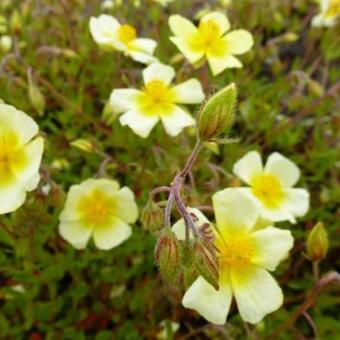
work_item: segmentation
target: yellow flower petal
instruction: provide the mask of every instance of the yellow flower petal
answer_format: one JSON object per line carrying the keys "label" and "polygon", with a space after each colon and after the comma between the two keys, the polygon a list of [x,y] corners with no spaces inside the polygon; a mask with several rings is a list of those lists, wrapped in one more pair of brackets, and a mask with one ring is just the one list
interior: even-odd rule
{"label": "yellow flower petal", "polygon": [[284,187],[291,187],[295,185],[298,180],[300,176],[300,171],[298,167],[290,160],[279,153],[274,151],[268,158],[264,171],[267,174],[271,174],[277,177],[281,182]]}
{"label": "yellow flower petal", "polygon": [[141,93],[141,91],[134,89],[116,89],[112,91],[110,98],[110,104],[113,110],[117,113],[122,113],[136,108],[136,102],[137,98]]}
{"label": "yellow flower petal", "polygon": [[196,123],[195,119],[187,112],[183,109],[177,106],[174,106],[173,110],[167,114],[165,114],[161,115],[161,120],[166,131],[170,136],[177,136],[185,127],[194,126]]}
{"label": "yellow flower petal", "polygon": [[145,52],[147,54],[152,55],[154,52],[157,46],[157,42],[151,39],[147,38],[137,38],[133,40],[129,46],[132,50],[136,50],[141,52]]}
{"label": "yellow flower petal", "polygon": [[135,223],[138,217],[138,208],[134,200],[134,194],[129,188],[125,187],[123,187],[117,192],[112,195],[112,196],[116,201],[116,205],[117,217],[121,220],[127,223]]}
{"label": "yellow flower petal", "polygon": [[308,191],[304,189],[296,188],[288,188],[290,189],[285,189],[284,192],[286,199],[284,203],[285,208],[295,217],[301,217],[305,215],[308,211],[309,207],[309,198],[310,196]]}
{"label": "yellow flower petal", "polygon": [[226,54],[218,55],[209,54],[207,57],[208,62],[214,76],[218,75],[222,72],[227,68],[240,68],[242,67],[242,63],[235,57],[233,55],[229,54],[228,55],[226,51]]}
{"label": "yellow flower petal", "polygon": [[228,18],[223,13],[219,12],[212,12],[203,16],[199,24],[208,22],[210,21],[217,25],[217,26],[219,29],[218,36],[221,36],[230,29],[230,24]]}
{"label": "yellow flower petal", "polygon": [[109,15],[104,14],[97,17],[91,17],[90,19],[89,26],[91,34],[96,43],[105,49],[115,49],[119,51],[123,51],[126,49],[125,44],[118,40],[117,31],[121,26],[117,19]]}
{"label": "yellow flower petal", "polygon": [[228,47],[228,51],[230,54],[237,55],[242,54],[250,50],[254,43],[252,35],[247,31],[245,30],[239,29],[241,30],[235,30],[225,35],[226,36],[222,39],[226,41]]}
{"label": "yellow flower petal", "polygon": [[88,243],[90,238],[93,231],[93,225],[85,225],[78,221],[64,221],[59,224],[59,232],[62,237],[71,244],[74,248],[79,249],[84,249]]}
{"label": "yellow flower petal", "polygon": [[93,232],[93,236],[95,244],[98,249],[104,250],[108,250],[119,245],[130,237],[132,232],[131,228],[129,225],[117,218],[115,218],[111,225],[103,226],[99,228],[95,228]]}
{"label": "yellow flower petal", "polygon": [[171,30],[174,35],[185,38],[186,39],[191,39],[193,35],[196,35],[198,31],[197,27],[189,20],[179,15],[171,15],[169,19],[169,25]]}
{"label": "yellow flower petal", "polygon": [[192,46],[191,42],[185,39],[186,38],[176,37],[170,37],[169,39],[174,43],[181,52],[190,62],[190,63],[194,64],[200,61],[204,56],[204,50],[195,48]]}
{"label": "yellow flower petal", "polygon": [[261,230],[256,231],[250,235],[251,242],[253,243],[256,250],[254,255],[251,260],[252,264],[272,271],[275,270],[279,263],[288,256],[288,252],[293,246],[294,240],[292,236],[290,231],[271,227],[268,227]]}
{"label": "yellow flower petal", "polygon": [[190,79],[178,85],[174,86],[170,90],[174,97],[175,97],[174,101],[177,103],[184,104],[194,104],[203,102],[203,101],[205,97],[202,87],[201,83],[196,79]]}
{"label": "yellow flower petal", "polygon": [[244,232],[251,230],[254,226],[259,215],[259,209],[258,205],[251,195],[245,193],[243,189],[232,188],[228,188],[214,194],[212,200],[218,229],[222,234],[226,232],[227,233],[235,231]]}
{"label": "yellow flower petal", "polygon": [[252,266],[248,266],[231,270],[231,283],[233,292],[235,296],[239,312],[243,320],[250,323],[255,324],[261,321],[265,315],[277,310],[283,304],[283,295],[281,289],[273,278],[266,270]]}
{"label": "yellow flower petal", "polygon": [[135,110],[131,110],[122,115],[119,120],[122,125],[125,126],[129,126],[134,132],[136,134],[144,138],[147,138],[153,128],[157,123],[159,121],[159,117],[158,116],[150,115],[145,115]]}
{"label": "yellow flower petal", "polygon": [[21,138],[18,142],[22,145],[27,143],[37,134],[39,129],[38,126],[33,119],[23,112],[19,110],[12,106],[6,104],[0,103],[0,131],[5,128],[9,130],[14,131]]}
{"label": "yellow flower petal", "polygon": [[5,214],[16,210],[25,202],[26,196],[26,191],[19,186],[20,187],[0,187],[0,200],[0,214]]}
{"label": "yellow flower petal", "polygon": [[226,280],[219,290],[215,290],[215,288],[208,283],[200,276],[189,288],[186,292],[183,298],[182,303],[184,307],[196,310],[200,314],[208,321],[212,323],[221,325],[225,324],[231,303],[232,297],[232,293],[230,285]]}
{"label": "yellow flower petal", "polygon": [[255,176],[263,173],[263,168],[261,156],[257,151],[250,151],[244,156],[235,163],[233,167],[233,173],[236,175],[245,182],[245,183],[250,184],[252,178]]}
{"label": "yellow flower petal", "polygon": [[143,76],[144,84],[146,84],[154,80],[159,80],[163,82],[167,85],[169,85],[174,78],[175,76],[175,70],[170,66],[159,63],[154,63],[149,66],[143,70]]}

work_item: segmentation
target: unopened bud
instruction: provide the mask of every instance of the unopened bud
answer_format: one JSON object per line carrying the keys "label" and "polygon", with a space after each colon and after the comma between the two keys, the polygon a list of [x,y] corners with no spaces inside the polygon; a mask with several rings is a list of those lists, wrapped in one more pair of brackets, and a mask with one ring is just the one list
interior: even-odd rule
{"label": "unopened bud", "polygon": [[323,223],[319,222],[313,228],[309,234],[307,240],[307,253],[310,259],[310,260],[314,262],[319,261],[326,257],[328,250],[329,245],[327,233],[324,227]]}
{"label": "unopened bud", "polygon": [[203,107],[200,112],[198,124],[199,134],[200,138],[205,141],[211,141],[219,137],[222,133],[226,133],[232,125],[234,120],[234,111],[236,103],[237,97],[237,91],[236,87],[234,83],[232,83],[211,97]]}
{"label": "unopened bud", "polygon": [[292,43],[298,40],[299,39],[299,35],[293,32],[288,32],[283,35],[283,40],[288,43]]}
{"label": "unopened bud", "polygon": [[90,142],[84,139],[78,139],[70,143],[70,145],[75,147],[81,150],[86,152],[91,153],[95,151],[95,146]]}
{"label": "unopened bud", "polygon": [[145,207],[143,209],[141,213],[141,221],[143,226],[145,230],[147,230],[151,232],[155,232],[160,230],[163,224],[163,211],[159,206],[159,205],[152,200],[150,199],[147,203]]}
{"label": "unopened bud", "polygon": [[21,16],[17,10],[14,10],[10,19],[10,27],[12,31],[14,34],[18,34],[21,32],[22,26],[22,20]]}
{"label": "unopened bud", "polygon": [[38,112],[39,116],[43,116],[44,114],[46,104],[44,96],[40,90],[34,82],[32,78],[32,73],[30,69],[29,69],[27,73],[28,79],[28,86],[29,84],[28,90],[28,94],[31,102],[33,106],[36,110]]}
{"label": "unopened bud", "polygon": [[164,229],[161,233],[156,245],[155,252],[155,256],[156,262],[161,274],[162,278],[169,283],[172,284],[175,282],[178,276],[181,265],[179,247],[179,242],[174,233],[169,229]]}
{"label": "unopened bud", "polygon": [[6,35],[0,37],[0,49],[3,53],[7,53],[12,47],[12,38],[10,36]]}
{"label": "unopened bud", "polygon": [[208,241],[200,240],[195,240],[193,247],[194,248],[195,262],[195,267],[201,276],[217,290],[218,290],[219,286],[218,282],[219,278],[219,270],[218,261],[216,253],[216,249],[215,249],[213,244]]}

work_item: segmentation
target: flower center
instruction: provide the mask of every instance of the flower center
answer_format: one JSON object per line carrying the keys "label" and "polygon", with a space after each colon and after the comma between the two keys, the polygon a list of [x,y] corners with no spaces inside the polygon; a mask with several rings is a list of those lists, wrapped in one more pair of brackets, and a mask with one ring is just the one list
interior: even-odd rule
{"label": "flower center", "polygon": [[334,17],[340,14],[340,1],[338,0],[331,0],[329,4],[329,7],[326,12],[326,16],[329,17]]}
{"label": "flower center", "polygon": [[203,22],[201,21],[198,28],[200,35],[203,44],[208,47],[212,45],[216,39],[220,38],[220,29],[218,25],[214,22],[212,20],[208,20]]}
{"label": "flower center", "polygon": [[19,137],[14,133],[10,131],[5,131],[0,134],[0,186],[5,186],[11,184],[16,179],[15,172],[20,172],[21,169],[25,167],[27,160],[26,154],[21,150],[19,142]]}
{"label": "flower center", "polygon": [[96,226],[100,226],[109,223],[114,214],[114,209],[115,205],[112,199],[108,197],[106,193],[99,189],[95,189],[90,195],[84,197],[79,201],[78,206],[78,210],[82,220],[87,224],[92,224]]}
{"label": "flower center", "polygon": [[255,250],[254,246],[248,236],[244,234],[227,234],[223,239],[218,242],[217,246],[220,252],[219,259],[220,269],[226,268],[244,266],[249,264],[254,254]]}
{"label": "flower center", "polygon": [[167,101],[167,97],[168,87],[163,81],[159,80],[152,80],[145,85],[144,90],[144,91],[155,104],[158,104],[162,102]]}
{"label": "flower center", "polygon": [[125,44],[128,43],[136,38],[136,32],[135,28],[127,24],[124,24],[120,26],[117,31],[118,35],[118,39],[123,43]]}
{"label": "flower center", "polygon": [[261,175],[254,176],[251,182],[252,189],[253,193],[266,207],[271,208],[277,208],[281,203],[284,198],[284,194],[282,186],[280,180],[276,176],[268,174],[263,174]]}

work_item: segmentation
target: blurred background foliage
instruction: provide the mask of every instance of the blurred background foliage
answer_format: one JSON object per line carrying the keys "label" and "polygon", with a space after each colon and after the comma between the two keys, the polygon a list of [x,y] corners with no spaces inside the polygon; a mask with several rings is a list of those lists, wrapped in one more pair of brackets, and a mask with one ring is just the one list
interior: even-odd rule
{"label": "blurred background foliage", "polygon": [[[211,195],[222,188],[240,185],[231,173],[232,164],[249,150],[258,149],[265,157],[273,151],[279,151],[297,163],[302,173],[300,184],[311,192],[311,208],[308,214],[295,225],[281,223],[280,227],[291,228],[296,240],[290,259],[282,264],[276,274],[285,294],[285,302],[282,308],[253,328],[243,324],[234,307],[225,328],[208,324],[196,313],[181,307],[182,290],[168,287],[162,283],[154,265],[153,253],[156,237],[137,222],[131,238],[119,247],[107,252],[97,250],[92,245],[83,251],[76,251],[57,234],[58,215],[63,206],[65,193],[71,185],[96,175],[106,175],[134,189],[140,209],[144,206],[152,188],[170,183],[176,171],[182,167],[192,148],[195,138],[195,131],[188,129],[176,138],[167,137],[159,123],[148,139],[141,139],[128,128],[121,126],[106,104],[112,89],[124,87],[140,87],[142,66],[118,53],[108,53],[100,50],[90,36],[88,26],[89,16],[97,16],[104,11],[99,0],[0,0],[1,35],[10,35],[13,40],[12,48],[0,50],[0,99],[32,115],[39,124],[46,141],[41,184],[17,213],[0,217],[0,339],[154,339],[158,337],[185,339],[224,339],[266,338],[291,339],[316,338],[314,327],[321,339],[340,339],[339,298],[333,286],[320,292],[307,317],[302,315],[294,322],[289,322],[290,318],[303,303],[314,283],[311,264],[305,254],[306,235],[316,222],[323,221],[330,237],[330,249],[326,259],[320,263],[321,274],[335,269],[339,262],[339,207],[339,149],[336,143],[339,136],[340,48],[340,28],[310,28],[311,17],[318,12],[318,3],[306,0],[246,0],[222,1],[176,0],[165,8],[152,1],[123,1],[106,12],[137,27],[141,36],[154,38],[159,44],[155,54],[164,63],[170,63],[177,69],[177,82],[193,77],[200,79],[207,95],[233,81],[239,88],[237,119],[231,136],[241,139],[238,143],[220,146],[211,145],[204,150],[194,168],[194,176],[185,188],[184,198],[189,206],[209,206]],[[187,63],[169,40],[170,31],[167,22],[169,15],[179,13],[191,19],[213,9],[227,12],[232,28],[245,28],[253,33],[255,41],[254,49],[242,57],[243,69],[227,70],[214,79],[207,66],[197,70]],[[29,76],[44,98],[43,108],[37,109],[29,98]],[[100,152],[87,153],[69,144],[78,138],[89,140]],[[173,335],[170,321],[178,323],[180,327]]]}

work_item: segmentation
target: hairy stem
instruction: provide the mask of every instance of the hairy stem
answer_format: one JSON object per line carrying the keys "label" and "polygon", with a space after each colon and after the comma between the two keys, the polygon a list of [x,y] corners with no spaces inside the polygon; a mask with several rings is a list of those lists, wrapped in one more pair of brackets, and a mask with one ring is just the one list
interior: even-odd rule
{"label": "hairy stem", "polygon": [[181,198],[180,192],[182,188],[184,181],[186,177],[190,172],[195,162],[202,147],[202,142],[198,139],[194,148],[191,154],[184,167],[180,173],[176,175],[171,185],[170,193],[168,199],[165,210],[164,225],[167,229],[171,227],[171,213],[173,206],[175,202],[178,210],[180,214],[183,218],[185,222],[186,230],[186,239],[189,240],[189,234],[190,228],[194,236],[197,237],[197,233],[191,216],[188,212],[184,203]]}

